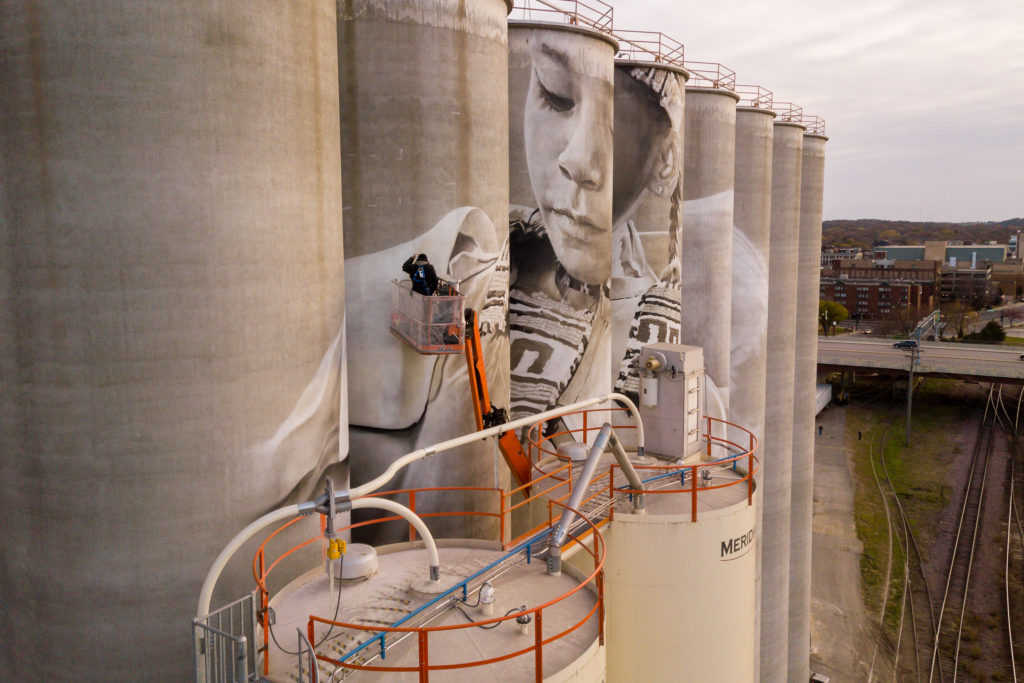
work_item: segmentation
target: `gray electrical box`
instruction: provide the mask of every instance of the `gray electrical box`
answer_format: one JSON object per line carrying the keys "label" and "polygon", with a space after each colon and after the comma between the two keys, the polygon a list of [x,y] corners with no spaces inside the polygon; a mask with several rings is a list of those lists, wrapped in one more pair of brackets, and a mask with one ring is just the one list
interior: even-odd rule
{"label": "gray electrical box", "polygon": [[652,455],[674,459],[691,457],[702,450],[701,434],[705,383],[704,378],[703,351],[700,347],[673,344],[659,343],[645,346],[638,357],[640,380],[640,399],[639,410],[644,427],[646,452]]}

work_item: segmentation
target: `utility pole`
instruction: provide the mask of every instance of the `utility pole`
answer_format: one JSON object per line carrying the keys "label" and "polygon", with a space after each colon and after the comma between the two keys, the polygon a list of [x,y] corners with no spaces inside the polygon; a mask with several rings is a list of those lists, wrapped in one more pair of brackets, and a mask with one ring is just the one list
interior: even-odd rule
{"label": "utility pole", "polygon": [[919,347],[920,341],[918,345],[910,349],[910,356],[909,377],[907,391],[907,406],[906,429],[906,445],[909,447],[911,443],[911,420],[912,408],[913,376],[914,368],[919,352]]}

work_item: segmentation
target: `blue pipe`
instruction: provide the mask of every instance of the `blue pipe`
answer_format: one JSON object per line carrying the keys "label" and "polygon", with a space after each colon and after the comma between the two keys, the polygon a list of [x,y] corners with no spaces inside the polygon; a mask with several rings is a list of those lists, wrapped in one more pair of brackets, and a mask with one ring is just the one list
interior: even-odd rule
{"label": "blue pipe", "polygon": [[[444,599],[461,588],[463,592],[463,597],[466,597],[468,583],[525,549],[530,553],[533,544],[551,534],[551,528],[539,532],[534,536],[524,541],[495,561],[454,585],[452,587],[390,625],[391,628],[399,627],[420,613]],[[349,652],[344,654],[335,662],[339,665],[376,641],[380,640],[381,658],[385,659],[385,645],[384,640],[388,632],[384,631],[376,634]],[[527,562],[529,563],[530,554],[527,554]]]}

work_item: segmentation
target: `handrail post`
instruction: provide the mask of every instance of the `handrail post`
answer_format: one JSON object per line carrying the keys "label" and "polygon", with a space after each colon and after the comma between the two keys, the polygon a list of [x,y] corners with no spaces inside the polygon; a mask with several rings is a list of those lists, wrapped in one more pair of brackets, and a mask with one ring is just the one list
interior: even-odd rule
{"label": "handrail post", "polygon": [[[415,490],[409,490],[409,508],[414,514],[416,511],[416,494]],[[411,523],[408,523],[409,531],[409,541],[412,542],[416,540],[416,532]]]}
{"label": "handrail post", "polygon": [[509,514],[507,510],[508,506],[506,503],[507,499],[506,494],[503,490],[499,489],[497,491],[499,498],[500,540],[503,550],[507,550],[510,544],[510,535],[509,524],[506,524],[506,516]]}
{"label": "handrail post", "polygon": [[[605,617],[604,594],[604,571],[603,569],[598,572],[597,578],[598,598],[598,612],[599,620],[598,625],[599,645],[605,645],[605,631],[604,627]],[[596,554],[593,561],[597,562]],[[596,535],[595,537],[595,551],[596,549]]]}
{"label": "handrail post", "polygon": [[269,643],[269,620],[268,616],[269,598],[269,592],[266,586],[265,555],[264,549],[261,547],[258,552],[259,558],[260,579],[261,585],[259,586],[260,602],[260,619],[263,630],[263,650],[264,654],[263,675],[268,677],[269,673],[269,656],[270,652]]}
{"label": "handrail post", "polygon": [[582,441],[584,444],[587,442],[588,428],[588,417],[589,411],[585,410],[583,413],[583,428]]}
{"label": "handrail post", "polygon": [[692,493],[691,500],[691,521],[696,523],[697,519],[697,466],[691,466],[691,489]]}
{"label": "handrail post", "polygon": [[418,630],[419,668],[419,679],[420,683],[427,683],[429,679],[428,644],[428,631],[424,629]]}
{"label": "handrail post", "polygon": [[753,455],[752,448],[748,453],[748,506],[752,505],[752,497],[754,485],[754,476]]}
{"label": "handrail post", "polygon": [[542,626],[542,614],[543,610],[537,610],[535,617],[535,679],[536,683],[542,683],[543,679]]}
{"label": "handrail post", "polygon": [[707,442],[706,451],[708,459],[712,458],[711,457],[712,427],[711,416],[705,416],[707,423]]}

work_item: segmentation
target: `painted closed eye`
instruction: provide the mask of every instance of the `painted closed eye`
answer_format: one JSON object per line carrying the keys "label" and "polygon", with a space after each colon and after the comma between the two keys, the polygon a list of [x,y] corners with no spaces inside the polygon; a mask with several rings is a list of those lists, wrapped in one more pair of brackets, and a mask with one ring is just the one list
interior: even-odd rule
{"label": "painted closed eye", "polygon": [[545,105],[556,112],[567,112],[573,109],[575,103],[572,99],[555,94],[546,88],[538,78],[537,84],[542,99]]}

